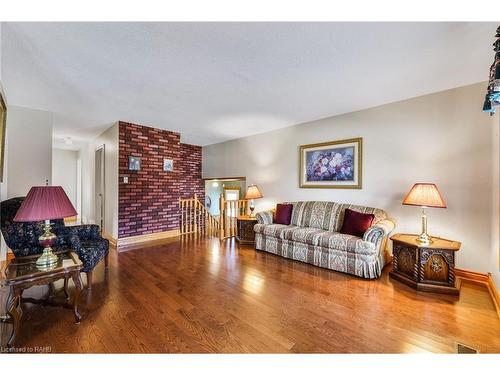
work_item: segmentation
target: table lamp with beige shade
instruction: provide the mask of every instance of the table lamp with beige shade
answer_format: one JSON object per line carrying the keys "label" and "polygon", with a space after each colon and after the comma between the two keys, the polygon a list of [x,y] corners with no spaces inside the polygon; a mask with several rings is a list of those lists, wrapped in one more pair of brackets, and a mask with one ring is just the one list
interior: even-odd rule
{"label": "table lamp with beige shade", "polygon": [[446,205],[437,187],[434,183],[415,183],[404,199],[402,203],[404,205],[420,206],[422,210],[422,232],[417,239],[418,243],[426,245],[430,244],[433,241],[427,232],[427,221],[426,208],[446,208]]}
{"label": "table lamp with beige shade", "polygon": [[254,200],[257,199],[262,198],[263,196],[257,185],[249,185],[248,187],[244,198],[250,200],[249,202],[250,214],[251,217],[255,217],[255,215],[254,211],[255,207]]}

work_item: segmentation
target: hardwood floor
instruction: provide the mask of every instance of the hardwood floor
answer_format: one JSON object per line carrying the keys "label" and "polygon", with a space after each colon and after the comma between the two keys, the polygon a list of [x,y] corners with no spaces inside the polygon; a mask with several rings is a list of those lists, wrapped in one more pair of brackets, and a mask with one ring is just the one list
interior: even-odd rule
{"label": "hardwood floor", "polygon": [[366,280],[274,256],[231,241],[190,237],[182,240],[172,238],[157,246],[110,254],[110,269],[105,275],[102,263],[94,272],[93,292],[84,291],[81,301],[88,304],[81,324],[75,325],[71,311],[47,306],[33,306],[23,318],[19,347],[50,346],[52,352],[126,353],[131,352],[200,353],[213,352],[220,353],[251,352],[277,353],[288,352],[349,353],[394,353],[427,352],[454,353],[457,341],[471,346],[482,352],[500,352],[500,324],[486,288],[472,283],[463,282],[460,298],[419,292],[389,279],[387,266],[380,280]]}

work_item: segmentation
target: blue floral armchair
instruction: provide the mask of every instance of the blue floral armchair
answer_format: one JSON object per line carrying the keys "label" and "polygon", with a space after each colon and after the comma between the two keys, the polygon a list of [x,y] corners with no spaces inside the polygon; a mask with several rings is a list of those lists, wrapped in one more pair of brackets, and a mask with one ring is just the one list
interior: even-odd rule
{"label": "blue floral armchair", "polygon": [[[63,219],[52,220],[52,231],[58,236],[52,248],[56,251],[71,249],[74,250],[84,265],[82,271],[86,273],[87,277],[87,287],[91,290],[92,284],[92,272],[96,265],[104,258],[106,270],[108,265],[109,241],[100,236],[98,225],[91,225],[65,226]],[[43,232],[42,228],[39,222],[14,222],[13,219],[25,197],[16,197],[4,201],[0,203],[0,227],[7,246],[11,249],[15,257],[42,254],[43,248],[39,243],[38,238]]]}

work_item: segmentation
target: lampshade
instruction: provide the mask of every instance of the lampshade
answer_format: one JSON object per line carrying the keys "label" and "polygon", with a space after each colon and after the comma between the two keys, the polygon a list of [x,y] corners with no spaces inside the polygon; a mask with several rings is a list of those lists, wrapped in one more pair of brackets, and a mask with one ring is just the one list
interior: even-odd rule
{"label": "lampshade", "polygon": [[409,192],[406,196],[403,201],[403,205],[409,205],[430,207],[441,208],[446,208],[446,205],[436,185],[432,183],[415,183]]}
{"label": "lampshade", "polygon": [[60,219],[77,215],[77,212],[61,186],[36,186],[31,188],[13,220],[19,222],[26,222],[47,220]]}
{"label": "lampshade", "polygon": [[249,186],[248,187],[245,195],[245,199],[258,199],[263,197],[262,194],[259,189],[256,185],[251,185]]}

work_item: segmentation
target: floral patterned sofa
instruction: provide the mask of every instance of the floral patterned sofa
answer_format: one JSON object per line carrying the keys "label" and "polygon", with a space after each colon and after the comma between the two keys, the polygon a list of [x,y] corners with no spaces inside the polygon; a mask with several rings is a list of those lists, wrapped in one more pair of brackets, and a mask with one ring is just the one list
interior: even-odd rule
{"label": "floral patterned sofa", "polygon": [[[330,202],[310,201],[303,202],[290,202],[293,206],[291,221],[291,225],[273,224],[273,216],[274,210],[257,213],[258,224],[254,225],[256,249],[268,252],[288,258],[312,264],[316,266],[347,273],[361,277],[371,279],[380,277],[383,268],[389,259],[385,246],[389,233],[395,228],[395,222],[387,217],[386,212],[375,208]],[[363,238],[338,233],[342,226],[345,208],[364,213],[369,213],[375,216],[372,225],[364,234]]]}

